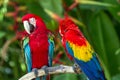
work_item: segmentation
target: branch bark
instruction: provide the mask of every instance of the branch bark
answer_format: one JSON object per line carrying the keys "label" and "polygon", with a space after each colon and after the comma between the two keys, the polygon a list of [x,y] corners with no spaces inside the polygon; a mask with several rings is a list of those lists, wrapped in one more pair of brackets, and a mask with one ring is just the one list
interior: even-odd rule
{"label": "branch bark", "polygon": [[10,44],[17,40],[16,36],[13,37],[5,42],[5,43],[1,49],[1,57],[4,61],[6,58],[8,49]]}
{"label": "branch bark", "polygon": [[[48,72],[49,73],[45,73],[45,70],[41,69],[38,69],[38,73],[37,77],[43,76],[48,74],[52,74],[65,73],[75,73],[72,66],[60,65],[59,66],[51,67],[46,68]],[[30,80],[36,78],[36,76],[34,72],[33,71],[31,72],[26,74],[19,79],[20,80]],[[81,74],[81,71],[80,72]]]}

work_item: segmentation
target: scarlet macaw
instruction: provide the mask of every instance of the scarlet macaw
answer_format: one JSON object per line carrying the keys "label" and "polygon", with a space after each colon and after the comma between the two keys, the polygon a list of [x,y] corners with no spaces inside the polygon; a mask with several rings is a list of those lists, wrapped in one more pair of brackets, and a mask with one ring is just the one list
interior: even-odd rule
{"label": "scarlet macaw", "polygon": [[[54,44],[53,37],[51,33],[46,27],[46,26],[42,19],[38,16],[34,14],[28,14],[24,16],[23,15],[22,20],[23,24],[25,29],[28,34],[29,35],[25,37],[23,41],[23,47],[26,61],[28,72],[30,72],[34,69],[38,69],[43,67],[44,66],[52,66],[52,62],[54,49]],[[45,76],[44,78],[41,79],[46,80]],[[35,78],[38,80],[41,78]]]}
{"label": "scarlet macaw", "polygon": [[86,75],[89,79],[90,80],[105,80],[105,76],[102,68],[98,59],[96,55],[96,53],[93,49],[89,43],[83,35],[81,31],[79,29],[77,25],[75,25],[75,23],[67,17],[66,18],[60,21],[59,28],[59,32],[62,38],[62,43],[67,53],[71,55],[74,59],[77,64],[78,64],[80,68]]}

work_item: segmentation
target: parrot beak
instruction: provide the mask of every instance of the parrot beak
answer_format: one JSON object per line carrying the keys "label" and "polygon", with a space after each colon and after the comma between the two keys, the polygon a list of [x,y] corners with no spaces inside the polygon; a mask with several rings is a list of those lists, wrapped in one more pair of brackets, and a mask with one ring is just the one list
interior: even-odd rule
{"label": "parrot beak", "polygon": [[33,32],[35,27],[27,21],[24,21],[23,24],[25,29],[28,34],[32,33]]}
{"label": "parrot beak", "polygon": [[30,34],[30,29],[29,22],[28,21],[24,21],[23,24],[25,29],[28,34]]}
{"label": "parrot beak", "polygon": [[59,28],[59,32],[62,37],[63,35],[61,29],[62,28]]}

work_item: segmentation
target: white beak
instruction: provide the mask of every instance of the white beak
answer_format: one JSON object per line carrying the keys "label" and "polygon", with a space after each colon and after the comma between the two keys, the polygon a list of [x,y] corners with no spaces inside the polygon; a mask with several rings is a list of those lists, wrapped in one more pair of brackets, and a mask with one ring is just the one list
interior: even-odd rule
{"label": "white beak", "polygon": [[28,22],[29,21],[24,21],[23,24],[25,29],[28,34],[30,34],[30,26]]}
{"label": "white beak", "polygon": [[59,32],[62,37],[63,35],[61,29],[59,29]]}

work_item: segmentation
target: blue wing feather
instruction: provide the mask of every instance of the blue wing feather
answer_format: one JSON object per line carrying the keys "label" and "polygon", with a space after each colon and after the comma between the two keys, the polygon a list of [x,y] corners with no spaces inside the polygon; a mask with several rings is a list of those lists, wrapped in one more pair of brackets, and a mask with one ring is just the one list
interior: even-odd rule
{"label": "blue wing feather", "polygon": [[80,67],[83,72],[87,75],[90,80],[105,80],[105,77],[99,62],[96,55],[95,54],[94,52],[93,55],[93,56],[91,60],[87,62],[85,62],[81,60],[76,59],[74,56],[73,50],[72,49],[69,44],[69,42],[66,42],[66,49],[71,56],[73,56],[76,62]]}
{"label": "blue wing feather", "polygon": [[66,49],[71,56],[74,57],[73,51],[68,42],[66,42]]}
{"label": "blue wing feather", "polygon": [[49,45],[49,57],[48,55],[49,59],[48,58],[49,61],[49,66],[52,66],[52,62],[54,50],[54,42],[52,38],[51,37],[48,39]]}
{"label": "blue wing feather", "polygon": [[27,38],[26,37],[23,41],[23,46],[25,57],[27,66],[28,72],[31,72],[32,68],[32,63],[31,56],[31,52],[29,44],[29,39]]}

